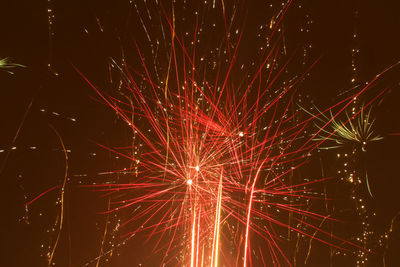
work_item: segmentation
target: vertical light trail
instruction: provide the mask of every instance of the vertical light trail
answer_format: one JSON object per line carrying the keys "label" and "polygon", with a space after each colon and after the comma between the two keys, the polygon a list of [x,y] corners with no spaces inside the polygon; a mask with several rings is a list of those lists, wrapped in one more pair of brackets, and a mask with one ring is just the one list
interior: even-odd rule
{"label": "vertical light trail", "polygon": [[245,239],[244,254],[243,267],[246,267],[247,261],[248,240],[250,238],[248,237],[249,233],[250,219],[251,216],[252,202],[254,190],[255,180],[251,188],[250,198],[249,203],[247,215],[246,226]]}
{"label": "vertical light trail", "polygon": [[[197,218],[196,214],[197,210],[197,199],[196,194],[195,192],[194,200],[194,204],[191,204],[191,205],[193,212],[192,226],[191,235],[191,262],[190,266],[193,267],[195,266],[195,246],[197,242],[196,241],[196,224]],[[190,201],[191,203],[193,198],[192,193],[192,187],[193,181],[194,180],[190,179],[187,181],[188,187],[189,185],[190,197]],[[196,176],[196,180],[197,182],[197,178]]]}
{"label": "vertical light trail", "polygon": [[197,237],[196,254],[196,267],[198,266],[199,262],[199,249],[200,243],[199,245],[200,239],[200,221],[201,213],[201,209],[199,209],[199,214],[197,224]]}
{"label": "vertical light trail", "polygon": [[218,191],[218,195],[216,211],[215,218],[214,235],[212,253],[211,262],[211,266],[217,267],[218,265],[218,256],[219,246],[220,226],[221,205],[222,197],[222,184],[223,172],[221,171],[220,179],[219,184]]}
{"label": "vertical light trail", "polygon": [[217,267],[218,265],[219,238],[220,234],[220,222],[221,210],[222,192],[222,180],[223,174],[221,171],[221,174],[219,184],[218,194],[217,213],[217,223],[216,228],[217,232],[216,237],[215,256],[215,265],[213,266]]}
{"label": "vertical light trail", "polygon": [[195,237],[196,227],[196,210],[194,210],[192,230],[191,251],[191,267],[194,267],[194,263],[195,241],[196,235]]}
{"label": "vertical light trail", "polygon": [[245,239],[244,254],[243,267],[246,267],[247,263],[247,256],[248,246],[249,234],[250,222],[251,214],[253,199],[255,185],[259,176],[261,169],[267,159],[267,157],[261,164],[259,168],[257,170],[251,189],[249,202],[247,215],[246,228]]}

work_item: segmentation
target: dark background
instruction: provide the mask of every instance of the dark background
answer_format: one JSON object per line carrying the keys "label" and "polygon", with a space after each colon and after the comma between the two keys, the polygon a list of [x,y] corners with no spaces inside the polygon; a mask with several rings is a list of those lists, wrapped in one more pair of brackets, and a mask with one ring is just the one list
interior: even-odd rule
{"label": "dark background", "polygon": [[[0,142],[1,186],[2,211],[1,230],[1,266],[47,266],[44,255],[49,244],[53,244],[55,235],[51,233],[58,207],[55,203],[58,193],[50,193],[24,211],[24,203],[51,187],[61,183],[64,175],[64,160],[57,136],[49,126],[49,122],[60,133],[67,148],[71,150],[69,162],[71,185],[67,191],[65,230],[56,253],[56,266],[82,266],[97,256],[105,217],[95,213],[104,209],[105,200],[79,187],[79,180],[94,179],[97,173],[117,168],[114,160],[108,160],[114,156],[102,150],[90,140],[104,144],[128,141],[130,136],[115,122],[115,115],[90,97],[96,95],[75,70],[74,66],[101,87],[107,85],[107,59],[119,52],[121,43],[117,39],[122,35],[129,36],[122,41],[125,50],[134,49],[133,40],[139,39],[141,26],[126,22],[129,18],[126,1],[50,1],[55,16],[54,22],[52,46],[49,50],[48,30],[47,1],[2,1],[0,21],[0,57],[11,57],[13,61],[28,66],[15,70],[14,76],[0,70]],[[351,50],[355,45],[352,36],[355,22],[359,36],[357,45],[361,51],[357,61],[359,82],[365,82],[371,79],[384,68],[400,60],[400,21],[398,0],[370,1],[327,0],[323,1],[303,1],[307,12],[313,20],[309,41],[312,45],[310,60],[322,57],[306,82],[308,95],[324,104],[333,104],[340,91],[350,87],[351,67]],[[368,169],[376,196],[370,206],[378,213],[374,231],[379,235],[387,230],[391,220],[400,210],[400,178],[398,170],[400,162],[400,136],[388,134],[400,133],[400,96],[399,89],[400,73],[398,68],[385,75],[378,86],[388,89],[376,112],[378,132],[385,136],[384,140],[371,146],[368,156]],[[141,246],[140,239],[118,250],[124,256],[113,258],[114,266],[136,266],[140,262],[145,264],[149,255],[136,252]],[[298,48],[295,24],[301,21],[293,7],[283,22],[288,25],[288,49],[293,52]],[[400,266],[398,252],[399,226],[398,220],[389,254],[390,261],[387,266]],[[267,12],[255,3],[246,5],[249,15],[249,25],[264,17]],[[105,32],[98,31],[96,17],[101,18]],[[48,69],[49,54],[52,58],[53,69],[58,75]],[[323,258],[317,264],[308,266],[327,266]],[[360,17],[355,21],[354,12],[358,7]],[[21,124],[21,130],[14,144],[13,139]],[[369,266],[383,266],[377,260]],[[87,174],[86,178],[79,178],[80,174]],[[26,119],[20,124],[26,112]],[[350,260],[347,266],[354,266]],[[27,109],[32,100],[32,108]]]}

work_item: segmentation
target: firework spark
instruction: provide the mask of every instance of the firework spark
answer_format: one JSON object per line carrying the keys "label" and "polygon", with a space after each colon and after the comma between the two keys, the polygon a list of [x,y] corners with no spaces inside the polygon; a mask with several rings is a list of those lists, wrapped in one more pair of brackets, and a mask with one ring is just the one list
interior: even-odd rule
{"label": "firework spark", "polygon": [[7,58],[0,59],[0,69],[1,69],[9,73],[10,74],[15,74],[9,69],[13,69],[19,67],[27,67],[24,65],[20,64],[11,62],[11,59],[9,57],[5,57]]}
{"label": "firework spark", "polygon": [[341,121],[337,121],[331,111],[329,117],[322,113],[321,114],[324,119],[320,119],[325,125],[329,120],[331,124],[331,131],[326,128],[324,129],[318,127],[323,133],[320,138],[314,139],[317,141],[326,140],[334,141],[337,145],[334,146],[320,147],[320,149],[329,149],[341,147],[348,143],[353,142],[360,144],[362,151],[366,152],[367,145],[368,143],[381,140],[383,137],[375,133],[374,129],[374,125],[375,119],[371,119],[371,114],[372,108],[369,108],[365,113],[365,108],[362,106],[359,112],[352,116],[347,112],[345,112],[347,120],[343,122]]}

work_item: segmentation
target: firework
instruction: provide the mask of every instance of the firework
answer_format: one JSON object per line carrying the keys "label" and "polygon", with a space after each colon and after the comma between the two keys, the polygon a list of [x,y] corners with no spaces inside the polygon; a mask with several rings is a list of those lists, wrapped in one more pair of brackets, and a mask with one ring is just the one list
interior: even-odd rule
{"label": "firework", "polygon": [[341,121],[337,121],[331,111],[329,117],[322,113],[321,114],[324,119],[320,119],[324,125],[330,120],[331,131],[326,128],[321,128],[317,126],[321,131],[323,133],[320,137],[315,139],[316,141],[327,140],[332,141],[337,144],[333,146],[321,146],[320,149],[330,149],[342,147],[348,143],[354,142],[359,144],[363,152],[366,152],[367,146],[368,143],[380,140],[384,138],[374,132],[374,125],[375,119],[371,119],[371,114],[372,108],[369,108],[365,113],[365,108],[362,106],[359,112],[352,116],[350,116],[348,112],[344,112],[347,120],[343,122]]}
{"label": "firework", "polygon": [[9,73],[10,74],[15,74],[9,69],[13,69],[19,67],[27,67],[23,65],[11,62],[11,59],[9,57],[5,57],[7,58],[0,59],[0,69],[1,69]]}
{"label": "firework", "polygon": [[[389,67],[370,81],[369,77],[398,56],[396,34],[389,34],[396,23],[390,1],[369,3],[347,3],[326,8],[326,3],[299,0],[257,1],[232,0],[174,1],[91,1],[77,5],[71,1],[46,1],[25,8],[18,4],[8,7],[4,19],[8,21],[4,54],[0,59],[4,98],[3,142],[0,147],[0,172],[4,177],[5,215],[12,215],[12,226],[5,220],[4,265],[99,266],[349,266],[396,265],[398,209],[396,205],[397,157],[397,74],[391,82],[379,78]],[[8,75],[23,69],[24,65],[31,66],[21,75]],[[92,88],[70,67],[72,63]]]}
{"label": "firework", "polygon": [[[123,235],[128,239],[141,234],[154,242],[153,251],[162,253],[162,264],[173,264],[195,266],[217,266],[222,262],[229,266],[247,266],[270,262],[276,265],[292,263],[280,244],[283,231],[290,231],[344,250],[343,244],[352,244],[317,227],[325,221],[335,219],[310,211],[302,205],[311,199],[319,199],[306,187],[319,180],[288,181],[287,177],[306,163],[309,153],[343,127],[336,129],[331,134],[326,128],[353,100],[347,99],[339,103],[344,107],[313,135],[306,134],[317,115],[310,119],[301,119],[300,110],[293,108],[297,87],[309,70],[293,78],[286,79],[284,73],[289,62],[279,63],[279,59],[282,54],[281,37],[275,34],[281,20],[290,5],[290,0],[280,11],[271,26],[269,44],[262,54],[263,58],[254,70],[243,70],[237,62],[243,30],[236,31],[236,37],[229,39],[230,31],[226,31],[226,47],[220,55],[212,57],[213,67],[210,72],[208,60],[198,56],[197,36],[205,26],[196,19],[192,40],[187,40],[176,31],[174,5],[170,16],[163,10],[170,38],[170,46],[164,76],[151,60],[149,66],[141,50],[137,45],[137,55],[144,69],[138,70],[128,67],[123,59],[119,65],[114,59],[111,65],[121,73],[120,91],[115,95],[106,95],[86,79],[102,99],[126,124],[132,132],[133,145],[125,147],[103,147],[129,160],[131,166],[117,172],[131,175],[127,183],[112,183],[89,186],[114,197],[112,204],[106,214],[131,210],[131,215],[121,226],[134,228]],[[246,73],[246,83],[237,84],[233,72]],[[330,133],[316,144],[311,142],[319,132]],[[282,221],[289,213],[294,223]],[[367,90],[368,86],[359,91],[355,97]],[[331,241],[327,241],[322,237],[316,237],[317,232]]]}

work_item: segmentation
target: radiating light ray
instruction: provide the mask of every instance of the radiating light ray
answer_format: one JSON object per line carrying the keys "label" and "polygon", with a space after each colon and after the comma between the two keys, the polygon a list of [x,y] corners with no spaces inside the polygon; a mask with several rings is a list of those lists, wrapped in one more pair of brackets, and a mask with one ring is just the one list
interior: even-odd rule
{"label": "radiating light ray", "polygon": [[19,67],[25,68],[26,66],[21,64],[15,63],[13,63],[10,57],[7,57],[0,59],[0,69],[5,71],[9,73],[10,74],[15,74],[9,69],[13,69]]}
{"label": "radiating light ray", "polygon": [[375,119],[371,119],[372,106],[365,113],[365,108],[362,106],[359,112],[351,116],[348,112],[345,112],[346,119],[344,122],[338,121],[333,117],[332,112],[330,112],[330,117],[324,114],[321,114],[326,121],[331,121],[331,130],[327,129],[328,128],[322,129],[320,128],[323,134],[321,137],[314,139],[317,140],[327,140],[335,142],[337,145],[328,147],[322,146],[318,148],[323,149],[328,149],[337,148],[343,146],[347,143],[351,142],[355,142],[360,144],[362,151],[366,152],[366,148],[368,143],[381,140],[384,138],[374,132],[374,125]]}

